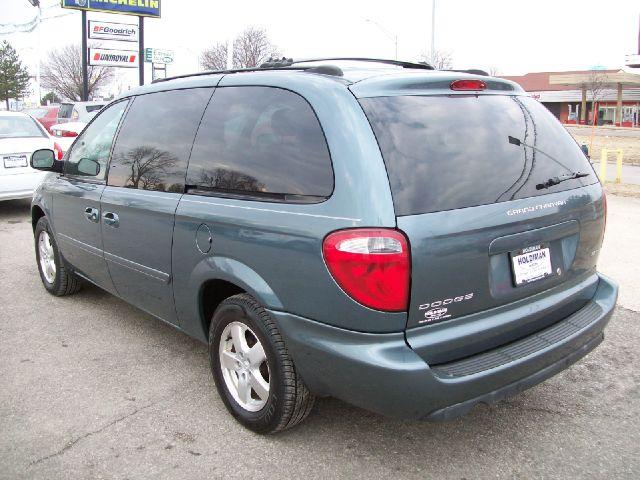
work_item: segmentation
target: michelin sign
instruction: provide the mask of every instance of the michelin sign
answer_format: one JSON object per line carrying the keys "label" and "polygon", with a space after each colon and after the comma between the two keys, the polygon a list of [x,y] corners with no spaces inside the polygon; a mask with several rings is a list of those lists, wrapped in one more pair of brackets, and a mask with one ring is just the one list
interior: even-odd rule
{"label": "michelin sign", "polygon": [[110,13],[152,17],[159,18],[161,15],[161,0],[62,0],[62,8],[76,9],[81,10],[104,12]]}

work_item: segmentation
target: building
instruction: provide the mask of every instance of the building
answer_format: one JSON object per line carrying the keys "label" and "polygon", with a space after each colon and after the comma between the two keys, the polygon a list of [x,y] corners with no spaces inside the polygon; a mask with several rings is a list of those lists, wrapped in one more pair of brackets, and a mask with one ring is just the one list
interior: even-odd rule
{"label": "building", "polygon": [[[522,76],[506,76],[502,77],[520,84],[525,91],[529,92],[542,103],[564,124],[588,124],[609,125],[628,127],[640,127],[640,75],[620,70],[589,70],[587,71],[543,72],[529,73]],[[594,109],[593,104],[594,94],[596,100]]]}

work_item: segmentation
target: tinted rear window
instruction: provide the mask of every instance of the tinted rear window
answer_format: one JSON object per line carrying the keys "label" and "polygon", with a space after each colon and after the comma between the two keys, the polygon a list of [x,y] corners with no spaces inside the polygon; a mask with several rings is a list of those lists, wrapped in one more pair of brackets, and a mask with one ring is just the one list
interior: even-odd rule
{"label": "tinted rear window", "polygon": [[[547,194],[595,183],[597,179],[589,163],[576,143],[551,113],[537,101],[528,97],[485,95],[481,96],[404,96],[369,98],[360,101],[376,135],[386,165],[397,215],[408,215],[455,209]],[[585,172],[590,176],[565,181],[549,188],[537,189],[537,185],[557,176],[567,175],[572,172]]]}
{"label": "tinted rear window", "polygon": [[59,109],[58,114],[58,118],[71,118],[72,113],[73,109],[73,104],[62,104]]}
{"label": "tinted rear window", "polygon": [[32,118],[25,116],[0,116],[0,138],[16,138],[39,137],[44,137],[45,135],[41,128],[36,123]]}
{"label": "tinted rear window", "polygon": [[85,107],[87,112],[96,112],[97,114],[97,111],[104,107],[104,104],[100,104],[98,105],[88,105]]}
{"label": "tinted rear window", "polygon": [[320,201],[332,194],[333,188],[333,174],[331,160],[323,132],[312,108],[301,96],[286,90],[268,87],[223,87],[216,90],[202,120],[190,159],[187,182],[198,190],[235,195],[252,196],[279,201],[294,201],[309,202]]}

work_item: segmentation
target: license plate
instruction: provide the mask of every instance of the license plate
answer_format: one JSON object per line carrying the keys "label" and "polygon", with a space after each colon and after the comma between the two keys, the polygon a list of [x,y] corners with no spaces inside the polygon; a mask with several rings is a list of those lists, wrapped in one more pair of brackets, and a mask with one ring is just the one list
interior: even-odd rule
{"label": "license plate", "polygon": [[5,168],[11,168],[24,167],[28,166],[27,157],[26,155],[11,155],[9,156],[3,156],[3,162]]}
{"label": "license plate", "polygon": [[552,275],[552,267],[550,255],[550,248],[546,245],[542,244],[528,247],[511,253],[512,267],[516,286],[527,284],[547,277]]}

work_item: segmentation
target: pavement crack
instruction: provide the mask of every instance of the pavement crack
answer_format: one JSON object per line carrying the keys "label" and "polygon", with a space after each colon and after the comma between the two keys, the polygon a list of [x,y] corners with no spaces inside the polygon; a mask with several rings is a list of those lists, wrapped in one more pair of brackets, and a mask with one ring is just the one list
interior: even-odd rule
{"label": "pavement crack", "polygon": [[28,467],[31,467],[55,457],[63,454],[68,450],[75,446],[80,441],[96,434],[98,434],[122,421],[123,421],[152,406],[158,402],[152,402],[151,404],[145,405],[115,419],[96,430],[91,431],[71,440],[56,452],[40,458],[30,463]]}

